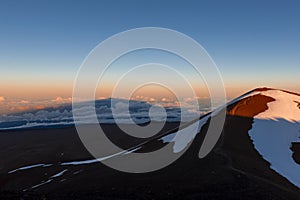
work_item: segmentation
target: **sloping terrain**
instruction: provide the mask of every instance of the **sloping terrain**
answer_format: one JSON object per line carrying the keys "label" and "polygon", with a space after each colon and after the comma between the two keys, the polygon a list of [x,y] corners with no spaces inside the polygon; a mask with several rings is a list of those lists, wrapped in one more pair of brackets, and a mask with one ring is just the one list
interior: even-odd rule
{"label": "sloping terrain", "polygon": [[[264,88],[254,90],[240,97],[229,103],[226,108],[227,116],[222,134],[217,144],[211,153],[203,159],[198,159],[198,153],[206,133],[211,117],[219,117],[217,112],[212,115],[203,116],[199,121],[199,131],[197,135],[190,134],[195,122],[178,130],[177,123],[167,123],[162,131],[157,135],[147,140],[131,140],[134,138],[127,137],[117,126],[110,124],[103,125],[104,129],[109,130],[112,135],[110,139],[125,148],[134,147],[131,152],[149,152],[160,148],[169,143],[173,143],[173,148],[169,149],[175,154],[191,144],[183,156],[170,165],[157,171],[141,174],[133,174],[117,171],[95,161],[85,149],[77,135],[75,127],[10,131],[1,131],[0,136],[1,147],[0,152],[2,160],[0,164],[0,199],[7,199],[62,199],[184,199],[300,199],[300,191],[297,184],[300,174],[295,171],[299,165],[298,121],[299,103],[299,95],[283,91]],[[126,158],[127,153],[118,155]],[[288,171],[283,172],[284,166]]]}

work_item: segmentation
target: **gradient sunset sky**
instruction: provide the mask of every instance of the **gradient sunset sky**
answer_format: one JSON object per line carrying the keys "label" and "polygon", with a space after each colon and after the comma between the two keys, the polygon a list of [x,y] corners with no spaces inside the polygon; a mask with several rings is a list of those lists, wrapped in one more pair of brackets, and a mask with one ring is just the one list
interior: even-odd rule
{"label": "gradient sunset sky", "polygon": [[205,48],[218,66],[224,81],[229,98],[234,97],[256,87],[265,86],[295,91],[300,93],[300,83],[299,79],[300,69],[300,1],[295,0],[285,1],[237,1],[157,1],[136,1],[132,0],[124,1],[68,1],[64,0],[60,1],[30,0],[25,1],[3,0],[0,3],[0,66],[1,70],[0,89],[0,103],[12,99],[25,104],[29,101],[37,99],[53,99],[53,101],[67,101],[72,95],[73,82],[77,71],[88,53],[99,43],[114,34],[134,28],[143,27],[162,27],[177,30],[193,38]]}

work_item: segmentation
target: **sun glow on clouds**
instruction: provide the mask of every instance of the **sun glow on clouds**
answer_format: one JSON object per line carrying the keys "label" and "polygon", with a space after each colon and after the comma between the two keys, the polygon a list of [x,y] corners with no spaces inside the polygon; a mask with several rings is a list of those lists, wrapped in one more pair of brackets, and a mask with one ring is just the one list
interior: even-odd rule
{"label": "sun glow on clouds", "polygon": [[197,96],[191,97],[177,97],[171,93],[165,92],[160,94],[149,96],[145,95],[148,93],[138,94],[134,95],[130,98],[131,100],[144,101],[151,104],[158,104],[164,107],[190,107],[199,104],[199,106],[205,102],[206,108],[208,104],[209,106],[210,104],[210,98],[206,96],[201,97]]}
{"label": "sun glow on clouds", "polygon": [[63,103],[67,103],[72,101],[72,98],[68,97],[70,98],[66,98],[58,97],[56,99],[52,100],[52,102]]}
{"label": "sun glow on clouds", "polygon": [[61,97],[57,97],[53,99],[28,99],[12,98],[8,98],[0,97],[0,114],[4,114],[21,112],[29,110],[39,110],[44,109],[48,107],[56,107],[62,105],[62,104],[71,103],[72,99],[72,98],[69,97],[65,98]]}
{"label": "sun glow on clouds", "polygon": [[[37,110],[44,109],[48,107],[57,107],[61,105],[71,103],[73,98],[69,97],[58,97],[50,99],[29,99],[11,98],[7,98],[0,96],[0,114],[14,113],[19,112],[30,110]],[[158,96],[152,97],[144,95],[136,95],[130,98],[131,100],[142,101],[146,102],[146,103],[159,105],[165,107],[180,107],[191,108],[198,104],[201,106],[205,100],[205,106],[209,105],[208,99],[197,97],[192,97],[177,99],[171,96],[164,96],[166,97]],[[100,96],[96,100],[101,100],[106,99],[111,97]],[[118,98],[123,99],[125,98],[119,97],[115,97]]]}

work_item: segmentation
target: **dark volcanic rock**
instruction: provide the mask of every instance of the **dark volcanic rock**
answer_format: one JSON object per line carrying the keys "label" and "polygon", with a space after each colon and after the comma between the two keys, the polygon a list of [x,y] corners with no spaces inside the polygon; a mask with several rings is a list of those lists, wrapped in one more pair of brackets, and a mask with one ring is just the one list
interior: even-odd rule
{"label": "dark volcanic rock", "polygon": [[[106,199],[223,199],[273,199],[284,199],[289,200],[300,199],[300,190],[285,178],[270,168],[270,163],[263,159],[254,146],[247,132],[252,128],[253,116],[267,109],[266,104],[274,99],[260,95],[256,95],[237,102],[227,107],[227,117],[221,137],[212,152],[203,159],[198,159],[198,153],[206,133],[210,120],[205,124],[188,149],[179,159],[170,165],[157,171],[141,174],[133,174],[117,171],[106,166],[101,163],[62,166],[61,162],[77,161],[93,159],[82,144],[76,132],[75,127],[71,127],[55,129],[39,129],[12,131],[1,131],[0,136],[0,154],[1,158],[0,169],[0,199]],[[123,136],[122,131],[115,125],[105,125],[105,129],[110,131],[111,140],[124,147],[132,146],[144,141]],[[144,144],[144,151],[148,152],[160,148],[165,145],[154,137],[149,142]],[[39,163],[52,165],[40,166],[26,170],[17,171],[13,173],[8,172],[14,169]],[[292,147],[295,161],[299,163],[299,143],[294,143]],[[167,123],[161,134],[173,129],[176,131],[178,124],[174,123]],[[52,176],[66,170],[61,176],[54,177]]]}

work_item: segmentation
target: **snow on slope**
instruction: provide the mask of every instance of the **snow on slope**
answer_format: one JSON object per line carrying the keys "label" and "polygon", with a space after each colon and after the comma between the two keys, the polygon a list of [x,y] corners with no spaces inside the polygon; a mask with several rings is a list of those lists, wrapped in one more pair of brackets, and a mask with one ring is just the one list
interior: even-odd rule
{"label": "snow on slope", "polygon": [[[258,94],[270,97],[276,100],[267,103],[268,109],[254,116],[254,121],[252,125],[252,129],[249,131],[249,135],[256,149],[266,161],[270,162],[270,167],[278,173],[288,179],[292,183],[300,188],[300,165],[295,162],[292,156],[293,154],[291,147],[292,142],[300,142],[300,96],[279,90],[267,89],[261,91],[255,90],[236,99],[235,99],[228,104],[231,105],[239,101],[248,97],[258,95]],[[217,114],[219,110],[225,107],[225,105],[210,114],[189,126],[178,131],[165,136],[159,139],[166,143],[169,142],[174,143],[173,152],[177,153],[183,150],[193,139],[207,121],[209,117]],[[111,155],[103,158],[97,159],[70,162],[66,163],[61,163],[61,165],[74,165],[89,164],[110,158],[116,155],[125,155],[137,151],[140,147],[127,151],[125,150],[114,155]],[[8,172],[11,173],[17,171],[29,169],[36,167],[45,167],[45,164],[39,164],[37,165],[27,166]],[[47,182],[42,182],[41,184],[49,183]]]}
{"label": "snow on slope", "polygon": [[267,104],[268,108],[266,111],[254,116],[254,121],[252,128],[248,133],[253,141],[255,147],[265,160],[266,160],[271,164],[271,168],[286,178],[296,186],[300,187],[300,165],[295,162],[292,157],[293,153],[291,149],[290,149],[292,142],[300,142],[300,107],[299,109],[300,96],[282,91],[278,90],[268,90],[260,92],[259,94],[274,98],[275,100]]}
{"label": "snow on slope", "polygon": [[172,134],[170,134],[161,138],[160,140],[161,140],[165,143],[174,142],[173,151],[175,153],[181,152],[183,150],[190,144],[195,137],[200,131],[202,127],[207,121],[210,116],[211,115],[209,115],[205,117],[196,122],[189,126]]}
{"label": "snow on slope", "polygon": [[277,101],[275,101],[268,103],[268,110],[256,116],[255,117],[255,118],[260,119],[271,119],[276,120],[281,118],[291,122],[295,122],[300,121],[300,110],[298,106],[298,105],[300,101],[300,96],[294,95],[296,94],[292,94],[279,90],[267,90],[269,91],[264,91],[260,93],[260,94],[274,98]]}
{"label": "snow on slope", "polygon": [[[211,116],[216,116],[222,109],[226,108],[226,104],[217,108],[209,114],[198,121],[179,131],[165,136],[160,139],[161,140],[165,143],[169,143],[172,142],[174,143],[173,150],[174,153],[177,153],[185,149],[193,140],[196,136],[201,130],[201,129],[205,124]],[[254,91],[243,95],[237,98],[230,101],[229,105],[233,104],[245,98],[259,94],[259,92],[258,91]]]}

